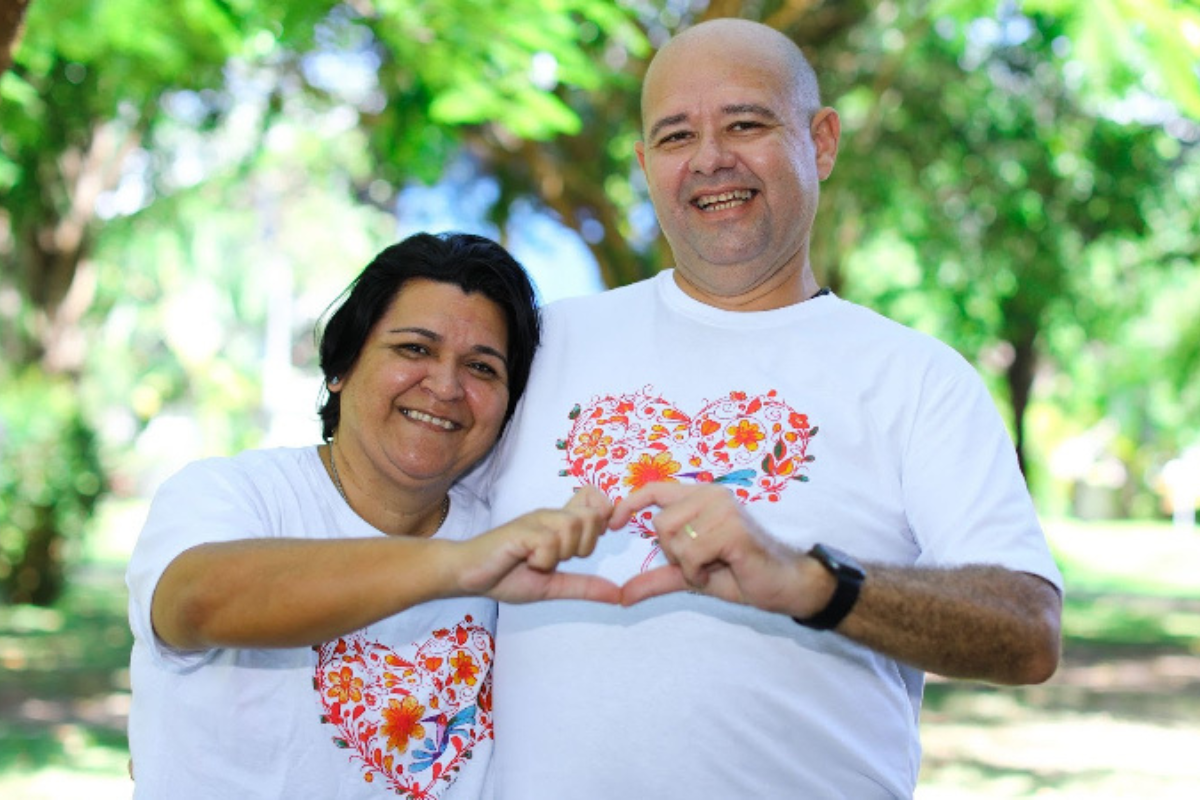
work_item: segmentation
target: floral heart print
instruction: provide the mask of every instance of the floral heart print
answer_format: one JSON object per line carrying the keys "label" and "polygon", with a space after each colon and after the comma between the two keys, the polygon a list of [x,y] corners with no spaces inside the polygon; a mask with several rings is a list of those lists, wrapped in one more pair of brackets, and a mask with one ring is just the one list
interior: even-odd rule
{"label": "floral heart print", "polygon": [[351,751],[351,757],[361,762],[365,782],[380,781],[396,795],[413,800],[434,800],[452,783],[464,760],[471,758],[474,744],[492,737],[491,672],[494,648],[491,634],[467,615],[456,627],[435,630],[430,639],[401,653],[357,633],[317,646],[317,664],[313,681],[324,711],[320,721],[335,726],[334,745]]}
{"label": "floral heart print", "polygon": [[[599,397],[585,407],[575,406],[567,416],[573,423],[566,437],[555,444],[564,453],[567,466],[559,474],[599,488],[615,503],[640,486],[656,481],[687,481],[728,485],[743,504],[764,500],[775,503],[792,483],[808,481],[808,465],[816,459],[807,450],[819,428],[778,397],[775,390],[754,397],[738,390],[709,403],[690,415],[648,387],[637,393]],[[656,539],[651,523],[654,511],[646,509],[631,521],[632,531],[646,539]],[[657,546],[642,566],[646,569],[657,551]]]}

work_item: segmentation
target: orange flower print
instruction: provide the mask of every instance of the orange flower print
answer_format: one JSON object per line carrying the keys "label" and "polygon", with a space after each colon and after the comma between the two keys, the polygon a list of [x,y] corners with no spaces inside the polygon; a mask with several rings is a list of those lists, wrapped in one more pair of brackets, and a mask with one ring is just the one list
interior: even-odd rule
{"label": "orange flower print", "polygon": [[609,446],[612,442],[612,437],[604,434],[603,429],[599,428],[583,433],[577,438],[578,443],[572,453],[587,458],[606,456]]}
{"label": "orange flower print", "polygon": [[647,453],[642,454],[636,462],[629,465],[628,472],[622,483],[635,489],[652,482],[661,481],[675,481],[674,475],[681,467],[680,463],[673,461],[670,451],[663,451],[652,457]]}
{"label": "orange flower print", "polygon": [[338,702],[344,703],[349,702],[361,702],[363,683],[362,679],[354,676],[352,670],[344,665],[340,671],[328,673],[330,687],[325,694],[331,698],[336,698]]}
{"label": "orange flower print", "polygon": [[406,753],[410,739],[422,739],[425,735],[425,730],[420,721],[427,710],[411,694],[401,702],[390,698],[388,708],[382,709],[383,724],[381,732],[387,736],[387,749]]}
{"label": "orange flower print", "polygon": [[459,651],[451,657],[450,662],[452,669],[451,682],[455,684],[462,683],[472,687],[476,684],[479,668],[471,654],[465,651]]}
{"label": "orange flower print", "polygon": [[766,437],[759,426],[743,419],[738,422],[737,426],[731,426],[726,429],[728,437],[727,443],[730,448],[743,446],[750,451],[757,451],[758,443]]}

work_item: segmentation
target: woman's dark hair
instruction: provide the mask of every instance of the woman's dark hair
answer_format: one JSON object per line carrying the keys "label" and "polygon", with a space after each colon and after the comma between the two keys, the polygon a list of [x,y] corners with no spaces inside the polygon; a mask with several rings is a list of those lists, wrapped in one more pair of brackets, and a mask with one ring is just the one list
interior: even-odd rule
{"label": "woman's dark hair", "polygon": [[342,301],[318,336],[320,366],[325,380],[320,411],[323,440],[331,440],[340,420],[340,393],[326,392],[329,381],[347,375],[357,360],[370,333],[408,280],[422,278],[457,286],[466,293],[480,293],[495,303],[506,317],[508,340],[508,381],[509,399],[504,421],[506,425],[527,384],[533,358],[540,341],[541,324],[534,287],[522,266],[500,245],[485,237],[464,233],[449,232],[437,234],[417,233],[379,253],[341,295]]}

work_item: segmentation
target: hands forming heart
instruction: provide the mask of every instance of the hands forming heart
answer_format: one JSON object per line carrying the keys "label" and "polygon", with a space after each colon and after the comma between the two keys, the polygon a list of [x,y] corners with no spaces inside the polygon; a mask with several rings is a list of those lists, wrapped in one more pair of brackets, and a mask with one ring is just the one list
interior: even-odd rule
{"label": "hands forming heart", "polygon": [[[566,454],[566,468],[559,475],[574,478],[581,487],[561,512],[533,512],[537,514],[563,513],[575,520],[542,523],[579,525],[579,532],[562,537],[556,559],[547,551],[525,563],[543,572],[566,558],[591,555],[602,529],[621,530],[656,542],[640,573],[620,587],[600,577],[564,573],[544,582],[534,596],[492,595],[509,603],[563,597],[629,605],[669,592],[692,591],[770,610],[784,610],[795,605],[797,565],[804,555],[790,551],[758,526],[743,508],[757,501],[777,502],[784,491],[808,480],[808,470],[815,457],[806,452],[818,429],[771,391],[755,397],[738,391],[709,403],[693,416],[647,389],[637,393],[602,398],[568,413],[572,428],[556,446]],[[651,561],[661,551],[668,564],[651,568]]]}

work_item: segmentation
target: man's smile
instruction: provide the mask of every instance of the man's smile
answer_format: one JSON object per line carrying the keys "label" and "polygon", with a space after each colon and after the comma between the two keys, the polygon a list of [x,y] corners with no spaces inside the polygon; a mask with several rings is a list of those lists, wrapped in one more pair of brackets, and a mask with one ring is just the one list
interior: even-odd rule
{"label": "man's smile", "polygon": [[743,189],[696,197],[692,204],[704,212],[720,211],[738,206],[752,199],[755,194],[752,190]]}

